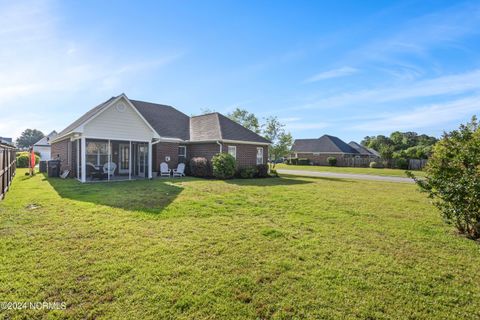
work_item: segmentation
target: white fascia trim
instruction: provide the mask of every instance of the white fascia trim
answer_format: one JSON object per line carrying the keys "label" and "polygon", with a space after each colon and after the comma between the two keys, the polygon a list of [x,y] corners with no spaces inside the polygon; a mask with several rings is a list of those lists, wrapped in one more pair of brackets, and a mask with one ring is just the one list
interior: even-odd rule
{"label": "white fascia trim", "polygon": [[124,141],[139,142],[146,143],[150,142],[150,140],[132,139],[122,139],[115,137],[107,137],[89,136],[81,136],[84,137],[85,137],[85,139],[105,140],[118,141]]}
{"label": "white fascia trim", "polygon": [[270,143],[262,142],[245,141],[235,140],[225,140],[218,139],[214,140],[207,140],[189,141],[185,141],[185,143],[193,144],[210,143],[215,143],[219,142],[224,143],[241,144],[256,145],[263,145],[267,146],[271,144]]}
{"label": "white fascia trim", "polygon": [[326,152],[302,151],[291,151],[292,153],[303,154],[311,153],[320,154],[344,154],[355,155],[359,155],[355,153],[333,152]]}
{"label": "white fascia trim", "polygon": [[182,139],[178,138],[161,137],[153,142],[152,144],[156,144],[162,142],[168,142],[181,143],[185,143],[188,142]]}

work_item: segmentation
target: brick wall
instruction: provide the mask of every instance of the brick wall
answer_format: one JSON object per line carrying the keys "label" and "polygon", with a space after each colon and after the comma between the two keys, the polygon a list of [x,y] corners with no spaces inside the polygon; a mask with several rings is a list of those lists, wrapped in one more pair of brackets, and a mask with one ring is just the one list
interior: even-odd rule
{"label": "brick wall", "polygon": [[236,155],[237,165],[239,168],[243,167],[254,166],[258,163],[256,163],[257,152],[257,148],[264,148],[263,155],[263,164],[267,164],[268,154],[268,146],[257,145],[243,144],[223,144],[223,152],[228,153],[228,146],[236,146]]}
{"label": "brick wall", "polygon": [[[264,149],[263,156],[263,163],[266,164],[268,157],[268,147],[260,145],[238,144],[228,144],[224,143],[222,146],[222,150],[224,153],[228,153],[228,146],[236,146],[236,154],[237,166],[239,167],[255,166],[256,164],[257,147],[261,147]],[[193,157],[204,157],[210,160],[215,155],[219,152],[220,148],[219,144],[213,143],[207,143],[205,144],[191,144],[187,146],[187,158],[189,159]]]}
{"label": "brick wall", "polygon": [[61,171],[67,170],[71,170],[73,161],[72,154],[73,150],[72,149],[72,144],[69,139],[65,139],[51,144],[51,160],[61,160]]}
{"label": "brick wall", "polygon": [[214,143],[207,143],[203,144],[191,144],[187,145],[187,158],[190,159],[193,157],[204,157],[210,160],[215,155],[219,152],[219,150],[220,146],[218,144]]}
{"label": "brick wall", "polygon": [[[178,162],[178,151],[179,143],[161,142],[153,145],[152,155],[153,171],[158,173],[161,162],[166,162],[170,169],[177,168]],[[166,156],[170,157],[170,161],[167,162],[165,159]],[[187,149],[188,151],[188,146]]]}

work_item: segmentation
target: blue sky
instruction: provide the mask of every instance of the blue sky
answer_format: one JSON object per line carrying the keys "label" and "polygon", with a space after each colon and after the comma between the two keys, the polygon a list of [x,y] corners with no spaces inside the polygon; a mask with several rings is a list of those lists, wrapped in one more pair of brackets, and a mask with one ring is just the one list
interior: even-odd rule
{"label": "blue sky", "polygon": [[198,114],[203,107],[227,113],[238,105],[262,117],[278,116],[296,138],[318,137],[325,133],[336,135],[345,140],[361,140],[365,135],[388,134],[395,130],[410,130],[439,136],[443,130],[453,129],[480,111],[480,2],[440,1],[329,1],[130,1],[0,1],[0,132],[0,136],[18,136],[25,128],[37,128],[47,133],[53,129],[60,130],[89,109],[112,96],[124,92],[131,98],[173,105],[186,114]]}

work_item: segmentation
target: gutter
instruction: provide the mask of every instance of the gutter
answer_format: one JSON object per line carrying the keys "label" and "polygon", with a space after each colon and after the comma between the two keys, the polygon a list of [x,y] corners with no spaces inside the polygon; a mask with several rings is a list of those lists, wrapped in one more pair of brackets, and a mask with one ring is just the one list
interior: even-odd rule
{"label": "gutter", "polygon": [[216,142],[220,147],[220,151],[218,152],[222,153],[223,146],[220,142],[220,141],[217,140]]}

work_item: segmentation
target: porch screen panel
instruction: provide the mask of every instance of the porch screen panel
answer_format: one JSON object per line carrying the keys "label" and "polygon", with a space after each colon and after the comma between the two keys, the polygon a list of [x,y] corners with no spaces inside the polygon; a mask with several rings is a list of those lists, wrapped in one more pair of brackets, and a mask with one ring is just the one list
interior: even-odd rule
{"label": "porch screen panel", "polygon": [[87,164],[92,164],[96,166],[102,166],[108,162],[108,158],[109,154],[108,145],[109,147],[108,141],[102,142],[104,141],[87,141],[86,146],[86,160]]}

